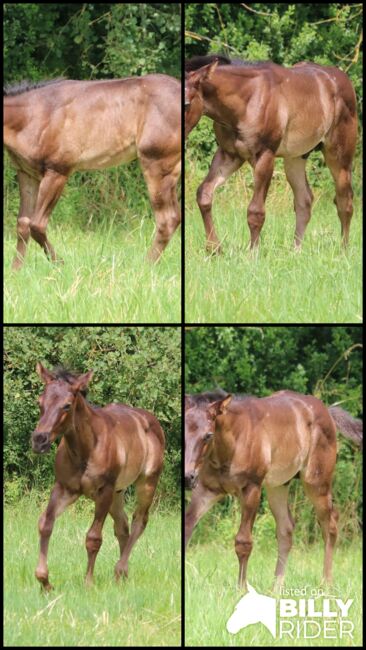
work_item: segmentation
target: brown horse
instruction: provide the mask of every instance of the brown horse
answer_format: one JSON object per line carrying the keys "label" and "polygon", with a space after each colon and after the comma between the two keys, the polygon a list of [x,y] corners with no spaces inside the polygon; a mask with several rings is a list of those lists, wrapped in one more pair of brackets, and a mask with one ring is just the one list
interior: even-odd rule
{"label": "brown horse", "polygon": [[68,178],[73,171],[99,169],[131,161],[138,158],[145,178],[156,221],[156,234],[149,256],[152,261],[158,260],[180,222],[180,212],[177,196],[177,187],[181,165],[181,86],[178,80],[162,74],[153,74],[138,78],[92,81],[59,80],[32,84],[21,84],[5,90],[4,105],[4,142],[17,173],[20,192],[20,206],[17,224],[17,253],[12,267],[21,268],[29,237],[33,237],[52,260],[56,260],[56,254],[46,234],[49,217],[61,194]]}
{"label": "brown horse", "polygon": [[327,582],[331,580],[332,554],[337,535],[337,513],[332,504],[331,485],[336,459],[336,426],[346,436],[360,444],[362,437],[362,423],[338,407],[327,408],[321,401],[313,397],[285,390],[264,398],[245,396],[233,399],[231,395],[223,396],[210,393],[186,397],[185,472],[186,487],[193,488],[192,499],[185,516],[185,541],[187,545],[195,525],[214,503],[227,494],[238,496],[241,507],[241,524],[235,540],[235,548],[239,563],[239,586],[246,586],[247,563],[252,549],[252,529],[260,499],[262,486],[266,487],[269,505],[275,519],[278,545],[278,558],[275,572],[276,584],[280,585],[284,578],[286,562],[291,547],[294,524],[288,505],[289,486],[291,479],[300,476],[306,493],[313,504],[321,527],[325,546],[324,577]]}
{"label": "brown horse", "polygon": [[[108,512],[114,520],[114,531],[120,546],[120,558],[115,567],[115,576],[117,580],[123,575],[127,577],[129,556],[133,546],[146,527],[150,508],[162,468],[165,442],[162,428],[154,415],[143,409],[115,403],[100,408],[92,406],[84,397],[93,371],[77,376],[62,370],[51,372],[38,363],[37,372],[45,384],[45,389],[39,400],[41,416],[32,438],[32,450],[41,454],[49,451],[51,444],[57,437],[62,436],[56,455],[55,466],[56,481],[47,508],[39,520],[40,544],[40,555],[35,575],[46,590],[52,589],[48,579],[47,552],[55,518],[83,494],[95,502],[95,517],[86,537],[86,546],[88,557],[86,585],[92,584],[95,559],[102,543],[102,528]],[[130,534],[127,516],[123,510],[124,502],[123,490],[133,483],[136,487],[137,507],[134,513]]]}
{"label": "brown horse", "polygon": [[296,216],[295,247],[299,248],[311,215],[313,196],[305,174],[306,159],[312,150],[321,149],[335,182],[336,192],[335,201],[341,226],[343,244],[347,245],[353,208],[351,178],[351,170],[357,135],[356,99],[353,87],[347,75],[337,68],[302,62],[288,69],[271,62],[250,63],[240,62],[233,63],[225,57],[208,56],[194,58],[186,63],[185,96],[185,137],[205,114],[214,121],[214,130],[219,147],[214,157],[208,174],[198,190],[197,199],[204,223],[208,250],[219,253],[220,245],[212,219],[212,203],[214,191],[247,160],[254,170],[254,193],[248,208],[248,221],[251,237],[251,247],[256,247],[265,218],[265,201],[273,173],[275,157],[283,157],[286,176],[293,191]]}

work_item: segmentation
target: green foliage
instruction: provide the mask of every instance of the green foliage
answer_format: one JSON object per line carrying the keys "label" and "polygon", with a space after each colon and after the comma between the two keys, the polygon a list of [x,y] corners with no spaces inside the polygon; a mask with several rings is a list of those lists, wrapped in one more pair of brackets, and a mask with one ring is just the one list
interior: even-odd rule
{"label": "green foliage", "polygon": [[[290,66],[297,62],[306,60],[325,65],[336,65],[348,73],[355,87],[359,111],[361,117],[362,97],[362,54],[360,47],[362,40],[362,5],[335,3],[320,4],[302,3],[293,4],[283,3],[251,3],[248,8],[239,3],[192,3],[185,6],[185,27],[187,31],[185,39],[185,53],[187,58],[197,55],[220,52],[232,58],[241,58],[247,60],[271,60],[279,64]],[[215,149],[213,138],[207,139],[207,127],[199,123],[196,130],[195,139],[190,135],[189,155],[193,156],[195,160],[204,158],[209,147],[211,157]]]}
{"label": "green foliage", "polygon": [[68,327],[33,327],[20,328],[5,327],[4,435],[4,464],[6,477],[11,483],[8,498],[13,501],[21,489],[33,487],[43,489],[51,485],[54,477],[53,467],[55,448],[47,455],[37,458],[30,449],[30,436],[38,420],[39,414],[37,399],[44,386],[35,371],[36,361],[41,360],[48,368],[60,364],[81,373],[93,369],[95,374],[90,387],[90,401],[102,406],[115,400],[151,410],[159,420],[166,434],[167,447],[163,474],[158,489],[163,499],[175,502],[179,499],[180,467],[180,329],[176,327]]}
{"label": "green foliage", "polygon": [[130,76],[158,72],[180,77],[180,3],[169,4],[97,3],[93,4],[77,3],[60,4],[6,3],[4,7],[4,77],[7,82],[28,78],[36,80],[46,77],[64,75],[70,78],[94,78]]}
{"label": "green foliage", "polygon": [[[362,327],[352,326],[244,327],[206,327],[189,327],[185,336],[185,392],[194,393],[220,387],[231,393],[243,393],[264,396],[281,389],[288,389],[315,395],[327,404],[338,404],[356,417],[362,416]],[[333,486],[333,493],[336,506],[341,511],[340,528],[340,540],[350,540],[358,533],[362,520],[362,454],[347,440],[339,435],[338,456]],[[236,534],[239,514],[236,501],[227,499],[202,520],[194,537],[198,541],[221,537],[228,541]],[[290,495],[291,508],[296,522],[295,535],[309,543],[320,538],[320,530],[315,518],[313,507],[305,496],[300,481],[292,481]],[[263,493],[255,535],[265,539],[271,518],[266,498]]]}

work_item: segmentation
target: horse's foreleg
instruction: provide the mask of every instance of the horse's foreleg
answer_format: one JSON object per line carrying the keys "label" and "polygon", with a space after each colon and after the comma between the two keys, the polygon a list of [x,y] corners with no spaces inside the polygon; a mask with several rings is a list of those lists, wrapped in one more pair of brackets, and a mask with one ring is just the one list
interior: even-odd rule
{"label": "horse's foreleg", "polygon": [[304,488],[305,492],[313,504],[316,512],[317,518],[321,527],[325,548],[323,573],[324,581],[328,583],[332,582],[332,566],[333,552],[337,537],[337,524],[339,516],[334,506],[333,508],[331,491],[328,483],[317,486],[307,483],[303,481]]}
{"label": "horse's foreleg", "polygon": [[248,208],[248,213],[247,218],[251,236],[251,249],[259,244],[259,236],[265,220],[265,200],[267,195],[273,172],[274,164],[274,154],[270,151],[266,149],[259,157],[253,166],[254,170],[254,193]]}
{"label": "horse's foreleg", "polygon": [[95,498],[95,514],[93,522],[86,536],[86,546],[88,558],[87,570],[85,580],[85,584],[90,587],[93,583],[93,572],[96,558],[102,543],[102,529],[107,515],[110,510],[113,501],[114,489],[112,485],[108,484],[103,486],[98,490],[98,494]]}
{"label": "horse's foreleg", "polygon": [[216,152],[212,161],[209,172],[197,191],[197,200],[201,213],[203,219],[206,236],[206,247],[208,251],[216,253],[220,252],[220,243],[215,230],[212,215],[212,204],[214,192],[217,188],[224,184],[227,179],[243,164],[243,160],[234,155],[230,154],[219,148]]}
{"label": "horse's foreleg", "polygon": [[252,530],[258,506],[260,501],[261,487],[256,484],[249,484],[240,490],[241,521],[238,533],[235,539],[235,549],[239,563],[239,579],[238,583],[240,588],[246,588],[246,573],[248,560],[253,546],[252,537]]}
{"label": "horse's foreleg", "polygon": [[39,520],[40,546],[40,552],[39,559],[35,574],[44,589],[47,590],[53,589],[48,579],[48,572],[47,559],[49,540],[52,532],[55,519],[58,516],[65,510],[67,506],[74,502],[79,496],[79,494],[73,494],[63,487],[57,482],[53,488],[47,508],[42,514]]}
{"label": "horse's foreleg", "polygon": [[289,485],[277,486],[279,487],[266,488],[269,505],[276,522],[276,533],[278,545],[278,557],[275,572],[276,584],[279,588],[283,582],[287,560],[292,544],[292,535],[294,527],[294,522],[291,515],[288,504],[288,499]]}
{"label": "horse's foreleg", "polygon": [[131,532],[124,547],[120,558],[115,567],[115,574],[117,581],[121,575],[128,576],[128,561],[132,548],[145,529],[148,519],[149,510],[153,500],[160,474],[160,470],[148,477],[144,476],[138,479],[136,483],[136,489],[137,507],[133,515],[131,528]]}
{"label": "horse's foreleg", "polygon": [[295,249],[300,249],[306,227],[311,217],[311,208],[313,200],[313,195],[307,180],[305,171],[306,163],[306,159],[301,158],[284,159],[284,163],[286,176],[294,194],[294,206],[296,214]]}
{"label": "horse's foreleg", "polygon": [[122,555],[125,546],[129,536],[129,527],[127,515],[124,511],[124,496],[123,492],[115,492],[112,503],[109,512],[112,517],[114,521],[114,532],[119,544],[120,550],[120,555]]}
{"label": "horse's foreleg", "polygon": [[192,496],[191,501],[185,513],[185,548],[186,548],[195,526],[204,514],[219,500],[225,495],[220,492],[214,492],[203,486],[199,480],[192,492]]}
{"label": "horse's foreleg", "polygon": [[18,169],[17,174],[19,184],[20,198],[20,206],[17,221],[17,252],[12,265],[14,270],[18,270],[22,266],[28,243],[31,232],[30,225],[35,208],[39,185],[40,181]]}
{"label": "horse's foreleg", "polygon": [[172,159],[156,159],[145,156],[140,156],[140,161],[141,165],[147,185],[152,206],[155,214],[156,228],[155,237],[150,251],[148,256],[150,261],[154,262],[158,260],[179,225],[181,221],[180,209],[177,196],[177,185],[181,170],[180,154]]}
{"label": "horse's foreleg", "polygon": [[43,249],[46,255],[53,261],[57,261],[57,257],[53,247],[47,237],[46,232],[48,221],[52,211],[61,195],[67,180],[67,176],[56,172],[52,170],[47,170],[39,185],[39,189],[33,218],[30,224],[31,234],[33,238]]}

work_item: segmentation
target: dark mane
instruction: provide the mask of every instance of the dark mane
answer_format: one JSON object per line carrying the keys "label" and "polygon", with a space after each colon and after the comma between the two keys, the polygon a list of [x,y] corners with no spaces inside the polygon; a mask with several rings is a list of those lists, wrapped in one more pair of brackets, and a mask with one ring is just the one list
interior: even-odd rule
{"label": "dark mane", "polygon": [[22,94],[31,90],[43,87],[52,84],[59,83],[66,80],[65,78],[62,77],[54,79],[48,80],[44,80],[36,82],[25,80],[9,85],[5,85],[3,89],[3,96],[13,96],[17,95]]}
{"label": "dark mane", "polygon": [[[214,390],[196,394],[188,394],[190,404],[193,406],[200,406],[225,398],[229,393],[220,388]],[[244,400],[253,396],[246,394],[239,393],[241,394],[232,393],[233,400],[240,401]]]}
{"label": "dark mane", "polygon": [[185,72],[188,73],[196,70],[204,66],[217,61],[219,66],[225,65],[242,66],[250,67],[251,66],[255,66],[268,65],[271,61],[247,61],[239,59],[230,59],[229,57],[219,54],[211,54],[213,55],[200,56],[196,56],[189,59],[185,62]]}

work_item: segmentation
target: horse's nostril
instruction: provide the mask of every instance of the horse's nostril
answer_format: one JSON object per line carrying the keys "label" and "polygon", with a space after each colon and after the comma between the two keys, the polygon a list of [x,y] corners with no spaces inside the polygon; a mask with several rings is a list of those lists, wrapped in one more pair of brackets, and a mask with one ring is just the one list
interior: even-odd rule
{"label": "horse's nostril", "polygon": [[44,444],[46,441],[47,443],[47,433],[36,433],[33,437],[34,442],[38,444]]}

